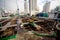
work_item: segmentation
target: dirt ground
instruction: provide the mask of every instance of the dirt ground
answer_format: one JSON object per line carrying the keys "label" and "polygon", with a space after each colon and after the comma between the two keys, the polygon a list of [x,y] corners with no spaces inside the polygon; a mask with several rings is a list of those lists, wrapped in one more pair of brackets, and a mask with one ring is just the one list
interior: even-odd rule
{"label": "dirt ground", "polygon": [[43,37],[37,36],[29,32],[25,32],[27,33],[21,33],[16,35],[16,38],[12,39],[9,40],[55,40],[55,38]]}

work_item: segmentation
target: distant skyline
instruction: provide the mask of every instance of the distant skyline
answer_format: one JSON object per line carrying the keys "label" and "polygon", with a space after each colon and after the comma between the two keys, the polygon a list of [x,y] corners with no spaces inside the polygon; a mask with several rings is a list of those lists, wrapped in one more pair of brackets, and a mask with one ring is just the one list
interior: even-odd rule
{"label": "distant skyline", "polygon": [[[16,0],[0,0],[0,8],[5,8],[6,10],[12,10],[12,11],[16,11],[17,8],[17,5],[16,5]],[[47,0],[51,2],[50,10],[55,8],[56,6],[60,5],[60,0],[53,0],[53,1],[52,0]],[[39,7],[39,11],[42,11],[43,8],[43,6],[45,4],[46,0],[37,0],[37,5]],[[17,0],[20,11],[24,11],[24,0]],[[28,0],[27,3],[29,3]],[[6,3],[4,4],[4,2]],[[28,5],[30,5],[28,4]],[[5,7],[4,7],[5,6]]]}
{"label": "distant skyline", "polygon": [[[51,2],[50,6],[50,10],[55,8],[56,6],[60,6],[60,0],[47,0]],[[46,0],[38,0],[37,5],[38,5],[40,10],[42,11],[43,9],[44,3],[45,5]]]}

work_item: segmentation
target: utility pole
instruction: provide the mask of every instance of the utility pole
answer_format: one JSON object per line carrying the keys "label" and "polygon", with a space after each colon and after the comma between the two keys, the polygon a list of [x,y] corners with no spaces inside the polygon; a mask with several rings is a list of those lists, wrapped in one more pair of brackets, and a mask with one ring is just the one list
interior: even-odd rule
{"label": "utility pole", "polygon": [[17,22],[17,32],[18,34],[22,32],[23,30],[21,27],[21,21],[19,13],[19,7],[17,1],[18,0],[16,0],[17,10],[18,17]]}
{"label": "utility pole", "polygon": [[19,33],[19,26],[20,28],[19,22],[19,18],[20,18],[19,14],[19,10],[17,0],[16,1],[17,9],[17,13],[18,15],[17,16],[18,18],[16,22],[17,22],[17,33]]}

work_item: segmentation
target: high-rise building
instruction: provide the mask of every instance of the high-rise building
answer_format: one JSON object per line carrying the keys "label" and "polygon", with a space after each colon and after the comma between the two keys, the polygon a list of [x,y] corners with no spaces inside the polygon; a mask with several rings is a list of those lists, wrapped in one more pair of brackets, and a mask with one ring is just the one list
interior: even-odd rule
{"label": "high-rise building", "polygon": [[46,2],[44,6],[43,7],[43,12],[49,12],[50,6],[50,2]]}
{"label": "high-rise building", "polygon": [[1,13],[1,9],[0,12],[0,17],[2,17]]}
{"label": "high-rise building", "polygon": [[28,13],[28,9],[27,0],[24,0],[24,9],[26,15]]}
{"label": "high-rise building", "polygon": [[29,11],[31,14],[36,12],[35,11],[37,7],[37,0],[29,0]]}

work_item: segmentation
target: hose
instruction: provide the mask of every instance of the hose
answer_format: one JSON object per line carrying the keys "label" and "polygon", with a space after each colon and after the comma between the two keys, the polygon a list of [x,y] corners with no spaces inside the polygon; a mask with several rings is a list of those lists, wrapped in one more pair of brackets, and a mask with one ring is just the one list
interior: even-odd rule
{"label": "hose", "polygon": [[52,34],[43,34],[39,33],[41,34],[35,32],[31,32],[34,34],[38,36],[44,36],[53,37],[51,36],[56,37],[57,36],[55,32]]}

